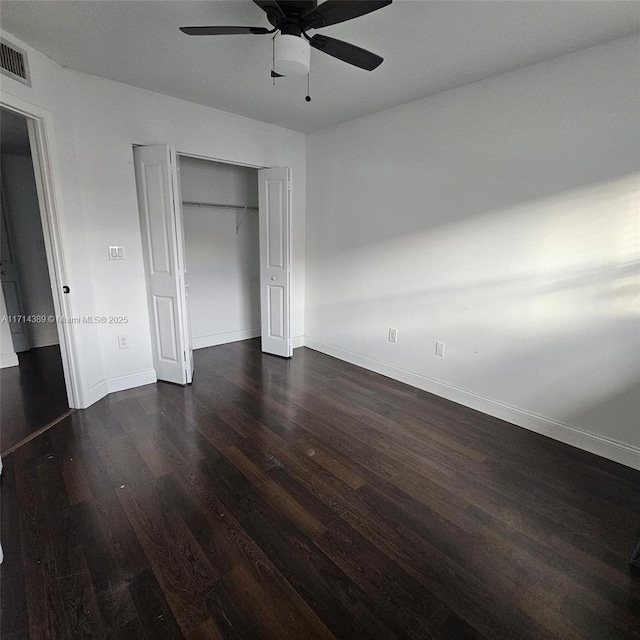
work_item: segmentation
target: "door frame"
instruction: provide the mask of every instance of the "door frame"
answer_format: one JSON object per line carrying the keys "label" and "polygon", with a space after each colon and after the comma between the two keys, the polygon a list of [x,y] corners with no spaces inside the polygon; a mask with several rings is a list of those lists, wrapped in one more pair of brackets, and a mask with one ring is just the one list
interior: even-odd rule
{"label": "door frame", "polygon": [[[0,107],[26,118],[29,134],[32,161],[34,172],[48,268],[55,313],[58,317],[75,318],[71,297],[63,294],[63,287],[72,281],[68,260],[64,257],[70,253],[65,249],[63,225],[60,213],[62,209],[62,191],[60,186],[58,158],[55,146],[53,113],[5,91],[0,91]],[[82,382],[79,354],[80,337],[77,323],[71,322],[56,323],[59,340],[68,403],[71,408],[81,408],[87,405],[87,398]]]}

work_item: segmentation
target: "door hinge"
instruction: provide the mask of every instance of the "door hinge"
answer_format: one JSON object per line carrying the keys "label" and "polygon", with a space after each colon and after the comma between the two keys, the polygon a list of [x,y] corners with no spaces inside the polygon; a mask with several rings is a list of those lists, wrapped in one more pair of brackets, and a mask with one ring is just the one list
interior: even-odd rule
{"label": "door hinge", "polygon": [[186,358],[186,351],[183,351],[184,362],[186,363],[187,359]]}

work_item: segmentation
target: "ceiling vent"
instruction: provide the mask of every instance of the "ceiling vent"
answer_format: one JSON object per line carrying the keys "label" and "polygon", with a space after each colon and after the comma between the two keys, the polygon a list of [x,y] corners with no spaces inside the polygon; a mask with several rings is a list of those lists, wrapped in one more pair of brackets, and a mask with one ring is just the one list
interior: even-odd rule
{"label": "ceiling vent", "polygon": [[3,39],[0,39],[0,71],[4,74],[31,87],[30,77],[26,52]]}

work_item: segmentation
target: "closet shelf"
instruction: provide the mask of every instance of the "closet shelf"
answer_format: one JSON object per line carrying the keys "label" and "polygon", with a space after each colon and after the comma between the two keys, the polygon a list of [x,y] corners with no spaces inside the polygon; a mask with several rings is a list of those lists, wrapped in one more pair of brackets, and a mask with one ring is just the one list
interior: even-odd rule
{"label": "closet shelf", "polygon": [[219,208],[232,210],[251,211],[258,211],[258,207],[252,206],[235,205],[231,204],[213,203],[204,202],[186,201],[182,201],[183,206],[203,207],[212,208]]}

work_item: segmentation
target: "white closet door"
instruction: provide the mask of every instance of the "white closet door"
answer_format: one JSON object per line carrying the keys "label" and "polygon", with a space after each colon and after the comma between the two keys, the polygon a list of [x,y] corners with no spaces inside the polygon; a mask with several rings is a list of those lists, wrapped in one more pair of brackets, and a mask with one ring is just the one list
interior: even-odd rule
{"label": "white closet door", "polygon": [[154,365],[158,379],[184,385],[192,382],[193,364],[189,332],[188,308],[185,283],[184,252],[184,240],[177,158],[174,148],[163,145],[134,148],[134,157],[139,208],[147,281],[148,300],[151,319],[152,341]]}
{"label": "white closet door", "polygon": [[262,352],[290,358],[293,354],[290,323],[290,181],[288,167],[259,170],[259,205],[260,251],[261,321],[262,345]]}

